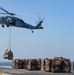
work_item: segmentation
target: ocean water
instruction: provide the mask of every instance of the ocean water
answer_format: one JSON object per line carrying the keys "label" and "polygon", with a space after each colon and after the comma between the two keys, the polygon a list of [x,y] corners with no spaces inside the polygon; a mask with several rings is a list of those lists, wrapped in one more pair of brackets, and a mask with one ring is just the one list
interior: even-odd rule
{"label": "ocean water", "polygon": [[12,62],[0,62],[0,66],[12,66]]}

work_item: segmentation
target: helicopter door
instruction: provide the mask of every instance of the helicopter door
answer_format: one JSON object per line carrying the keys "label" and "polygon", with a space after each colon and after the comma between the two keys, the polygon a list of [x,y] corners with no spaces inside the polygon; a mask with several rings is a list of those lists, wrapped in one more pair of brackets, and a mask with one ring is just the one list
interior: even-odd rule
{"label": "helicopter door", "polygon": [[17,20],[16,22],[16,26],[17,26],[21,27],[22,25],[22,21],[21,20]]}
{"label": "helicopter door", "polygon": [[8,17],[7,22],[11,23],[11,18],[9,18]]}

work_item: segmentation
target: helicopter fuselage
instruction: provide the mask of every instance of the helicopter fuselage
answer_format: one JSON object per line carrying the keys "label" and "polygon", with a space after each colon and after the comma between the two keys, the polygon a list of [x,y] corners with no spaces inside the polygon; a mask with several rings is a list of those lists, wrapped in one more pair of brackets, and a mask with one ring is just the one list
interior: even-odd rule
{"label": "helicopter fuselage", "polygon": [[40,20],[40,22],[35,26],[29,24],[24,22],[22,19],[15,17],[13,17],[17,14],[11,13],[1,7],[0,8],[0,9],[4,11],[5,12],[7,13],[0,13],[1,14],[7,15],[9,16],[4,16],[0,17],[0,23],[2,26],[3,28],[5,24],[7,27],[11,26],[23,28],[31,29],[33,33],[33,29],[43,29],[43,27],[41,25],[43,21],[44,20]]}
{"label": "helicopter fuselage", "polygon": [[[0,17],[0,23],[1,25],[5,25],[9,26],[7,25],[12,26],[18,27],[27,28],[31,27],[31,29],[35,27],[33,26],[32,26],[26,23],[21,19],[20,19],[16,17],[8,16],[3,16],[5,17]],[[26,26],[28,25],[29,27]]]}
{"label": "helicopter fuselage", "polygon": [[3,25],[12,26],[24,28],[33,29],[42,29],[44,28],[40,26],[38,27],[34,26],[24,22],[23,20],[16,17],[8,16],[3,16],[5,17],[0,17],[0,24]]}

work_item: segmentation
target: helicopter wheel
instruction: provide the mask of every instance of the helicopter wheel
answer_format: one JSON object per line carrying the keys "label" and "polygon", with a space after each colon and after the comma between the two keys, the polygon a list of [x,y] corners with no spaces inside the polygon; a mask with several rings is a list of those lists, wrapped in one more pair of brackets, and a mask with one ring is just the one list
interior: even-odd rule
{"label": "helicopter wheel", "polygon": [[34,33],[34,32],[31,28],[32,33]]}
{"label": "helicopter wheel", "polygon": [[4,28],[4,25],[1,26]]}
{"label": "helicopter wheel", "polygon": [[31,32],[34,33],[34,31]]}
{"label": "helicopter wheel", "polygon": [[9,25],[6,26],[9,27]]}

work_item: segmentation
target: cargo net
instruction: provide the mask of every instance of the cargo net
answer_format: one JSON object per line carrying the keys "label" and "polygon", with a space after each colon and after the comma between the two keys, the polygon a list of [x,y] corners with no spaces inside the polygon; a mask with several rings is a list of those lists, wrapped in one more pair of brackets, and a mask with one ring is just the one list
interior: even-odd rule
{"label": "cargo net", "polygon": [[13,52],[12,51],[7,49],[4,54],[3,57],[4,59],[13,60]]}
{"label": "cargo net", "polygon": [[4,54],[3,57],[4,59],[13,60],[13,52],[11,50],[11,26],[10,28],[10,32],[9,37],[9,41],[7,49],[6,49]]}
{"label": "cargo net", "polygon": [[61,57],[55,57],[52,59],[51,70],[53,72],[66,72],[67,73],[71,71],[71,64],[70,59],[68,59]]}
{"label": "cargo net", "polygon": [[15,69],[24,69],[32,71],[33,70],[40,70],[48,72],[59,73],[70,73],[71,69],[71,63],[70,59],[68,59],[61,57],[55,57],[51,59],[47,58],[43,59],[38,58],[40,59],[16,59],[12,60],[12,68]]}

